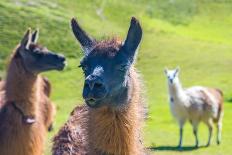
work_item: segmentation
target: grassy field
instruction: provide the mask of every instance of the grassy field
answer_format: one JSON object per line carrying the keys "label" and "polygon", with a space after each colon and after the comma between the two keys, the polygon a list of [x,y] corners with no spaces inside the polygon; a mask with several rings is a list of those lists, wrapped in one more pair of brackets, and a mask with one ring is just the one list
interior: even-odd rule
{"label": "grassy field", "polygon": [[[135,16],[139,18],[143,26],[144,33],[136,65],[143,77],[146,88],[146,95],[149,108],[149,117],[145,124],[143,133],[146,147],[150,147],[152,153],[158,155],[175,155],[179,154],[190,155],[227,155],[232,154],[232,133],[232,51],[232,1],[228,0],[127,0],[120,1],[114,0],[70,0],[66,1],[60,0],[0,0],[0,75],[5,76],[4,70],[10,53],[17,43],[18,43],[27,27],[40,28],[40,42],[45,45],[50,49],[66,55],[68,59],[68,67],[62,72],[53,72],[45,73],[53,84],[53,91],[52,98],[58,108],[55,125],[55,130],[49,134],[46,145],[46,155],[50,155],[51,138],[57,132],[60,127],[67,119],[72,109],[78,104],[82,103],[81,95],[83,80],[82,72],[77,66],[81,57],[81,51],[70,30],[69,21],[71,17],[76,16],[80,22],[89,33],[99,39],[104,37],[116,35],[124,38],[126,34],[131,16]],[[181,71],[181,80],[184,86],[201,85],[221,88],[224,92],[225,102],[225,115],[223,123],[223,134],[222,145],[217,147],[214,136],[212,146],[208,148],[202,147],[198,149],[194,149],[194,138],[192,134],[191,126],[187,124],[184,131],[184,147],[183,151],[177,151],[175,147],[178,141],[178,126],[170,114],[167,93],[167,88],[166,79],[163,72],[164,67],[172,68],[180,65]],[[201,124],[199,136],[201,147],[207,143],[208,130]]]}

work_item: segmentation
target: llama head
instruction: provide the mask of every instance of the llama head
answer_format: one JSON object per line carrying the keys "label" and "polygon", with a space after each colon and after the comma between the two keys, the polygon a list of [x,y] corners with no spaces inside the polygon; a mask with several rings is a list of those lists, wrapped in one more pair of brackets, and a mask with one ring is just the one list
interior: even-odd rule
{"label": "llama head", "polygon": [[41,46],[42,45],[37,44],[37,42],[39,35],[39,31],[37,30],[32,33],[31,34],[31,29],[28,29],[21,41],[20,45],[17,51],[17,56],[21,58],[23,63],[24,68],[29,72],[34,74],[38,74],[38,73],[50,70],[63,70],[65,66],[65,57],[61,55],[57,54],[54,53],[50,51],[45,47]]}
{"label": "llama head", "polygon": [[166,68],[164,70],[165,75],[167,76],[168,82],[170,85],[175,84],[177,83],[179,79],[178,78],[179,72],[180,70],[178,66],[176,69],[170,70]]}
{"label": "llama head", "polygon": [[129,70],[133,63],[136,56],[136,50],[141,40],[142,34],[142,30],[138,20],[132,17],[129,30],[126,39],[123,43],[117,39],[105,40],[101,41],[97,41],[88,36],[86,32],[81,28],[75,19],[71,19],[71,24],[73,32],[76,38],[80,43],[83,50],[84,56],[81,62],[80,61],[80,66],[83,70],[85,77],[85,82],[83,90],[83,97],[89,107],[95,108],[105,106],[113,106],[117,107],[124,104],[128,99],[128,94],[130,82],[130,75]]}

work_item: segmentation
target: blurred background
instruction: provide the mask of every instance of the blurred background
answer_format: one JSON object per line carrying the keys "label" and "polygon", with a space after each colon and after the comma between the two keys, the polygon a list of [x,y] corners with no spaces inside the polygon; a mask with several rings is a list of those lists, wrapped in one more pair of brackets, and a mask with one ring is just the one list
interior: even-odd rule
{"label": "blurred background", "polygon": [[[146,122],[143,130],[145,145],[150,148],[153,154],[160,155],[175,155],[179,154],[190,155],[227,155],[232,154],[232,72],[232,0],[0,0],[0,76],[4,78],[6,65],[10,54],[23,35],[28,27],[40,29],[40,35],[39,42],[53,51],[64,54],[68,59],[68,67],[62,72],[51,72],[43,74],[51,81],[53,89],[52,98],[57,107],[57,112],[55,124],[55,130],[49,134],[46,144],[46,155],[50,155],[51,139],[57,132],[60,127],[68,118],[69,114],[76,105],[83,103],[81,96],[83,81],[82,71],[77,67],[82,56],[81,50],[70,29],[70,19],[75,16],[87,32],[98,39],[116,36],[124,39],[128,29],[131,16],[135,16],[140,20],[144,33],[136,65],[143,77],[146,88],[145,92],[149,109],[149,116]],[[221,147],[216,145],[215,132],[213,137],[212,146],[205,148],[194,149],[194,137],[192,134],[192,130],[189,124],[185,125],[183,144],[185,147],[181,152],[176,149],[178,143],[179,133],[178,126],[172,117],[169,109],[166,78],[163,71],[164,67],[173,68],[177,66],[181,68],[180,78],[184,87],[188,87],[194,85],[200,85],[220,88],[224,91],[225,103],[225,115],[223,123],[223,134]],[[199,130],[199,138],[201,147],[206,144],[208,135],[208,129],[202,124]]]}

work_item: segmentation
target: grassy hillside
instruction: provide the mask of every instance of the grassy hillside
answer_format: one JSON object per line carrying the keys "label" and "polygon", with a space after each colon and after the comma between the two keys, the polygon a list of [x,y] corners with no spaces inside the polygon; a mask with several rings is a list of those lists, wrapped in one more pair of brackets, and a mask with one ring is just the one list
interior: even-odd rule
{"label": "grassy hillside", "polygon": [[[126,34],[131,16],[135,16],[139,18],[143,26],[144,33],[136,66],[141,72],[146,88],[146,95],[149,107],[149,118],[145,124],[144,135],[145,143],[147,147],[156,148],[152,153],[166,155],[185,154],[189,155],[193,154],[204,155],[208,154],[213,155],[222,155],[231,153],[232,138],[231,134],[232,128],[232,103],[232,72],[231,68],[232,64],[232,1],[224,0],[152,0],[126,0],[122,1],[112,0],[71,0],[67,1],[59,0],[37,0],[33,1],[25,0],[0,0],[0,75],[4,76],[4,70],[10,53],[15,46],[20,40],[27,27],[40,28],[40,38],[39,42],[45,45],[51,50],[65,54],[68,58],[68,67],[62,72],[55,72],[45,73],[49,78],[53,85],[53,92],[52,97],[58,108],[56,119],[55,130],[50,134],[46,144],[46,155],[49,155],[51,137],[57,132],[59,128],[67,119],[70,112],[75,105],[82,103],[81,92],[83,77],[80,69],[76,67],[79,63],[81,56],[81,50],[70,30],[69,22],[71,17],[76,16],[85,29],[93,36],[99,39],[106,37],[115,35],[119,36],[123,39]],[[221,146],[216,146],[214,140],[212,147],[195,150],[190,147],[186,147],[182,153],[175,150],[178,140],[178,128],[169,111],[166,81],[163,71],[164,66],[172,68],[177,66],[181,66],[181,79],[184,86],[187,87],[193,85],[203,85],[221,88],[224,92],[225,96],[225,112],[223,136],[223,141]],[[194,139],[189,123],[184,130],[184,146],[194,146]],[[199,132],[200,141],[200,145],[206,144],[207,138],[207,129],[202,125]]]}

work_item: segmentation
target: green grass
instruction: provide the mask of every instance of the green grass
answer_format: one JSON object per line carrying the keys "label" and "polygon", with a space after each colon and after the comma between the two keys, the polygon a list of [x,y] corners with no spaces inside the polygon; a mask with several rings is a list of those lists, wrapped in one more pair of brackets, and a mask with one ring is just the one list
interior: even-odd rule
{"label": "green grass", "polygon": [[[20,40],[27,27],[40,28],[40,42],[52,50],[64,54],[68,57],[68,67],[62,72],[53,72],[45,73],[52,83],[53,89],[52,98],[58,109],[56,117],[55,128],[53,132],[49,133],[46,145],[46,155],[50,155],[51,138],[68,118],[69,114],[75,106],[82,103],[81,95],[83,80],[82,72],[77,66],[81,57],[81,52],[79,46],[70,30],[69,21],[71,17],[76,16],[85,29],[93,36],[99,38],[116,35],[124,38],[127,32],[129,21],[131,16],[135,16],[139,18],[143,26],[144,33],[136,65],[143,77],[146,88],[146,93],[149,109],[149,118],[146,122],[143,132],[146,147],[157,148],[151,152],[155,154],[170,155],[182,154],[187,155],[195,154],[200,155],[226,155],[231,152],[232,138],[231,134],[232,128],[232,102],[228,102],[232,100],[232,72],[231,68],[232,64],[232,2],[224,0],[219,1],[215,0],[156,0],[152,1],[146,0],[126,0],[122,1],[110,0],[71,0],[67,1],[59,0],[52,0],[48,1],[42,0],[31,1],[27,0],[2,0],[0,3],[0,75],[4,76],[5,66],[11,51]],[[221,88],[224,92],[225,100],[225,115],[223,123],[223,140],[221,146],[216,146],[215,136],[211,147],[207,148],[202,148],[195,150],[191,148],[194,144],[191,126],[187,124],[184,131],[184,146],[189,146],[180,152],[173,148],[177,145],[178,139],[178,127],[170,113],[167,95],[167,88],[166,79],[163,72],[164,67],[172,67],[181,66],[181,80],[184,86],[201,85]],[[200,140],[200,146],[206,144],[208,132],[205,126],[201,124],[199,136]],[[99,9],[104,10],[101,15],[96,14]]]}

